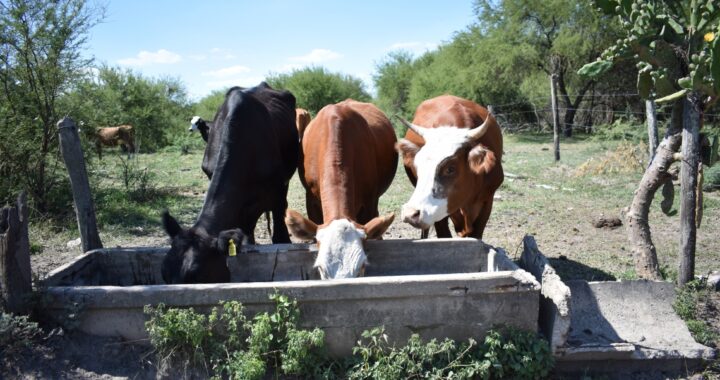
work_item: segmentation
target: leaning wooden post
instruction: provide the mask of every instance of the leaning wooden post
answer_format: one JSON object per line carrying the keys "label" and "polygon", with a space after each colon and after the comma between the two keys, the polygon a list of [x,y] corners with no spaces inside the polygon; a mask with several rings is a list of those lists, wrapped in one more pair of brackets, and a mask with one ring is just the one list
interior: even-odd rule
{"label": "leaning wooden post", "polygon": [[0,286],[3,301],[2,309],[7,312],[17,314],[28,314],[28,300],[32,287],[32,281],[30,259],[30,252],[28,232],[28,212],[26,202],[26,196],[23,191],[19,196],[14,207],[8,206],[0,209]]}
{"label": "leaning wooden post", "polygon": [[557,74],[553,74],[550,76],[551,88],[551,99],[553,120],[554,144],[554,154],[556,162],[560,160],[560,126],[559,113],[557,101],[557,92],[556,88],[557,78],[558,78]]}
{"label": "leaning wooden post", "polygon": [[699,133],[702,111],[700,107],[699,94],[691,93],[684,99],[685,105],[683,117],[681,176],[680,233],[680,262],[678,276],[678,284],[683,285],[694,279],[696,238],[698,218],[698,206],[702,204],[698,202],[698,168],[700,164],[699,151]]}
{"label": "leaning wooden post", "polygon": [[659,143],[657,124],[656,105],[654,100],[650,99],[645,101],[646,105],[646,112],[648,132],[649,158],[648,163],[648,167],[655,156],[655,152]]}
{"label": "leaning wooden post", "polygon": [[82,244],[83,253],[93,249],[102,248],[102,244],[98,232],[94,207],[81,145],[75,122],[70,117],[66,117],[57,123],[60,145],[63,158],[69,174],[72,189],[75,208]]}

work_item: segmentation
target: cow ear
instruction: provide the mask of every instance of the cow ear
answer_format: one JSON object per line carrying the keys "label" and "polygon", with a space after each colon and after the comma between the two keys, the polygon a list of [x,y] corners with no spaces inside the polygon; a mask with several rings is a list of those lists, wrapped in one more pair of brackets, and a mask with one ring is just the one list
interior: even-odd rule
{"label": "cow ear", "polygon": [[400,139],[395,145],[396,150],[399,152],[403,159],[403,163],[408,167],[412,163],[416,154],[420,149],[417,145],[410,141],[406,139]]}
{"label": "cow ear", "polygon": [[230,250],[230,241],[233,241],[237,251],[243,244],[248,244],[248,239],[241,229],[233,229],[220,232],[217,239],[216,238],[215,246],[218,251],[223,254],[229,254]]}
{"label": "cow ear", "polygon": [[382,238],[382,236],[392,223],[394,219],[394,213],[383,216],[379,216],[374,218],[367,223],[366,223],[364,227],[367,239],[377,240]]}
{"label": "cow ear", "polygon": [[286,213],[285,222],[290,233],[297,238],[304,241],[308,241],[315,238],[317,231],[317,225],[313,222],[306,218],[296,211],[289,208]]}
{"label": "cow ear", "polygon": [[482,145],[478,144],[469,151],[468,158],[468,163],[470,168],[472,172],[476,174],[487,173],[493,166],[495,161],[495,157],[494,153]]}
{"label": "cow ear", "polygon": [[167,210],[162,213],[162,220],[163,226],[165,230],[172,239],[179,234],[182,230],[182,228],[179,224],[176,219],[171,216]]}

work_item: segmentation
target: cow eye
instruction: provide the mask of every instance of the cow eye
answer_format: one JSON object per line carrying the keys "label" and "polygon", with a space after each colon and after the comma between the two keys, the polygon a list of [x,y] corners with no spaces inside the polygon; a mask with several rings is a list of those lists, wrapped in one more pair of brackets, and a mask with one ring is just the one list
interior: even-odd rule
{"label": "cow eye", "polygon": [[454,165],[449,165],[444,168],[444,175],[449,176],[449,175],[453,175],[456,171],[456,169]]}

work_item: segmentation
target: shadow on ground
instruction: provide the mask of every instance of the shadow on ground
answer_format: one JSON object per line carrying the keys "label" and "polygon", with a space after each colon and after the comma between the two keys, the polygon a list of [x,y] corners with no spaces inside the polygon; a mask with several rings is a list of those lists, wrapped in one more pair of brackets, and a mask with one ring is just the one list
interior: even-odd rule
{"label": "shadow on ground", "polygon": [[556,271],[563,281],[574,280],[599,281],[616,281],[617,279],[614,275],[599,269],[588,266],[579,262],[568,259],[548,258],[549,263]]}

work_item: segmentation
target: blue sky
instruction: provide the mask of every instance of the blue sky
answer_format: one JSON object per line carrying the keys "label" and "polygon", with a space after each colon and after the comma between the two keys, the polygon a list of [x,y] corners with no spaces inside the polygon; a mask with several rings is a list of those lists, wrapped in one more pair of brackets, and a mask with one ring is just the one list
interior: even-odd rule
{"label": "blue sky", "polygon": [[269,73],[289,72],[293,69],[314,65],[361,78],[371,91],[373,73],[376,65],[392,50],[403,49],[419,54],[451,39],[454,32],[461,30],[474,21],[471,0],[420,1],[398,0],[374,1],[299,1],[277,0],[233,1],[210,0],[204,1],[172,0],[112,0],[107,3],[106,19],[91,30],[88,42],[88,52],[99,63],[128,68],[150,77],[170,76],[180,78],[187,87],[189,95],[196,100],[216,89],[222,89],[234,85],[249,86],[257,84]]}

